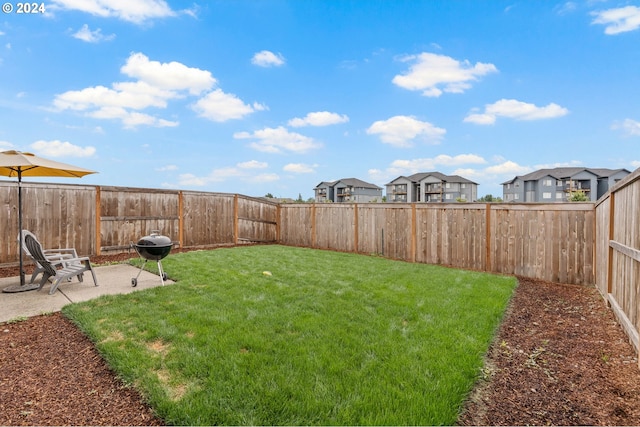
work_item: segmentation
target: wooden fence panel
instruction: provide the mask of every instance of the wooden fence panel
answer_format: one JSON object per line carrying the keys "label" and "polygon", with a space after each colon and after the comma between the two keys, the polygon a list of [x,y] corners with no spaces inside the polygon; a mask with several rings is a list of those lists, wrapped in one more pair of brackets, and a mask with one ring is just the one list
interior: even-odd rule
{"label": "wooden fence panel", "polygon": [[593,257],[594,225],[595,218],[592,203],[573,203],[540,205],[536,204],[506,205],[491,205],[491,271],[509,274],[515,274],[557,282],[578,284],[593,283],[594,277]]}
{"label": "wooden fence panel", "polygon": [[[23,228],[33,232],[45,248],[75,247],[79,254],[95,254],[95,202],[96,192],[94,187],[66,185],[29,183],[22,182]],[[0,263],[13,263],[19,259],[18,241],[18,186],[17,182],[1,182],[0,187],[0,196],[3,209],[0,215],[0,224],[2,224],[3,237],[0,249]]]}
{"label": "wooden fence panel", "polygon": [[261,200],[238,196],[238,238],[239,242],[247,241],[252,242],[276,242],[277,238],[277,203],[263,201]]}
{"label": "wooden fence panel", "polygon": [[486,246],[486,210],[485,205],[465,204],[447,204],[445,205],[418,205],[416,219],[417,223],[416,238],[417,242],[416,261],[448,265],[463,268],[485,270]]}
{"label": "wooden fence panel", "polygon": [[368,204],[362,204],[357,206],[358,214],[358,226],[357,230],[358,236],[358,243],[357,252],[368,254],[385,255],[384,240],[384,227],[386,220],[386,211],[389,205],[370,203]]}
{"label": "wooden fence panel", "polygon": [[640,209],[638,204],[640,199],[640,179],[615,191],[613,221],[614,227],[612,240],[616,243],[614,249],[611,273],[611,288],[610,292],[631,323],[635,327],[636,331],[640,330],[640,318],[638,310],[640,310],[638,297],[640,284],[640,259],[635,259],[633,251],[640,251]]}
{"label": "wooden fence panel", "polygon": [[385,220],[383,229],[384,237],[384,256],[395,259],[412,261],[412,243],[413,239],[412,232],[413,228],[412,223],[412,209],[411,205],[404,205],[398,208],[392,207],[385,210]]}
{"label": "wooden fence panel", "polygon": [[315,247],[325,249],[330,249],[340,251],[356,251],[355,240],[355,204],[320,204],[315,207]]}
{"label": "wooden fence panel", "polygon": [[279,243],[286,245],[305,247],[313,247],[314,217],[315,204],[287,204],[281,205],[279,223],[280,230]]}
{"label": "wooden fence panel", "polygon": [[234,203],[234,195],[230,194],[191,192],[184,191],[182,195],[183,199],[183,246],[188,247],[203,247],[224,244],[235,244],[234,216],[235,212]]}
{"label": "wooden fence panel", "polygon": [[102,187],[100,191],[100,202],[101,214],[100,219],[101,253],[112,251],[121,252],[140,239],[154,231],[167,236],[175,242],[179,240],[179,203],[177,191],[163,191],[116,187]]}
{"label": "wooden fence panel", "polygon": [[595,214],[596,215],[595,246],[594,250],[595,268],[595,282],[598,289],[603,296],[609,294],[608,287],[609,253],[610,206],[611,198],[606,196],[596,207]]}
{"label": "wooden fence panel", "polygon": [[596,265],[596,287],[611,305],[613,311],[637,351],[640,347],[640,299],[640,210],[638,205],[640,198],[640,168],[617,183],[604,197],[597,201],[595,209],[596,221],[596,244],[594,257]]}

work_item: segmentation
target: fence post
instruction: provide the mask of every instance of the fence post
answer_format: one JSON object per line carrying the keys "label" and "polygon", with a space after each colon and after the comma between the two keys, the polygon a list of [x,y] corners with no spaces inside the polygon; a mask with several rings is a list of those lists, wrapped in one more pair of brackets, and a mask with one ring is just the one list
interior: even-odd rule
{"label": "fence post", "polygon": [[311,247],[314,248],[316,247],[316,204],[314,203],[312,204],[311,215]]}
{"label": "fence post", "polygon": [[359,237],[358,230],[359,223],[358,214],[358,204],[354,202],[354,252],[358,254],[359,240],[358,242]]}
{"label": "fence post", "polygon": [[607,292],[608,294],[612,293],[613,281],[612,275],[613,269],[613,259],[614,249],[610,243],[614,238],[615,206],[615,192],[611,191],[610,196],[609,216],[608,239],[607,243],[608,249],[608,255],[607,278]]}
{"label": "fence post", "polygon": [[281,205],[279,202],[276,207],[276,243],[279,244],[281,243],[280,238],[281,240]]}
{"label": "fence post", "polygon": [[491,271],[491,210],[491,204],[486,202],[485,215],[485,252],[486,250],[485,259],[485,271]]}
{"label": "fence post", "polygon": [[95,215],[96,215],[95,222],[95,231],[96,235],[95,236],[96,254],[97,256],[101,255],[101,188],[98,186],[96,186]]}
{"label": "fence post", "polygon": [[184,209],[183,192],[181,189],[178,193],[178,230],[179,234],[178,238],[180,248],[184,247]]}
{"label": "fence post", "polygon": [[410,258],[411,262],[416,263],[417,239],[416,232],[417,234],[416,213],[416,204],[412,202],[411,207],[411,237]]}
{"label": "fence post", "polygon": [[234,213],[233,220],[233,235],[234,245],[238,245],[238,221],[239,223],[238,216],[238,194],[234,194],[234,204],[233,209]]}

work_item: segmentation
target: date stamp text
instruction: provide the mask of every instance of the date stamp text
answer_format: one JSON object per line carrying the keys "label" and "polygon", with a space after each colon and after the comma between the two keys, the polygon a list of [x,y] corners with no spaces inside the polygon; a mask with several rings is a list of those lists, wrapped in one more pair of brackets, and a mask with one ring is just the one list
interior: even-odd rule
{"label": "date stamp text", "polygon": [[9,14],[13,13],[18,14],[44,14],[46,10],[44,2],[19,2],[15,3],[9,2],[4,2],[1,7],[2,7],[2,13]]}

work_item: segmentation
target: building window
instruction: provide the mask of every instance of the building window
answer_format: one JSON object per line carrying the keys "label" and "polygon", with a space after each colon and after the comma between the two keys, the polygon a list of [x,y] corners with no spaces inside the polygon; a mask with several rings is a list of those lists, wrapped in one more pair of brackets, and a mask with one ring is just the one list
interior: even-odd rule
{"label": "building window", "polygon": [[514,196],[514,200],[518,200],[519,198],[519,194],[515,193],[517,194],[512,195]]}
{"label": "building window", "polygon": [[453,195],[449,193],[448,193],[446,194],[445,195],[445,199],[447,200],[451,200]]}
{"label": "building window", "polygon": [[563,197],[563,193],[559,192],[557,192],[556,195],[556,199],[562,199]]}
{"label": "building window", "polygon": [[543,192],[542,195],[543,199],[551,199],[551,193],[549,192]]}
{"label": "building window", "polygon": [[543,181],[543,185],[548,187],[552,186],[552,180],[550,179],[546,179]]}
{"label": "building window", "polygon": [[461,189],[465,189],[466,188],[466,184],[465,183],[461,183],[461,185],[460,183]]}

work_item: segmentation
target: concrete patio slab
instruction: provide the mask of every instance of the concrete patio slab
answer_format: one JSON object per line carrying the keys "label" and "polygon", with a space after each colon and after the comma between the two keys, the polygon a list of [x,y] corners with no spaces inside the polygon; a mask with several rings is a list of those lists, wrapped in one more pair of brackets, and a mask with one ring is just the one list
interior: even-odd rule
{"label": "concrete patio slab", "polygon": [[[33,290],[15,293],[0,292],[0,324],[11,320],[59,311],[67,304],[89,300],[107,294],[125,294],[163,285],[160,277],[147,271],[143,270],[138,278],[136,287],[132,286],[131,279],[136,277],[140,271],[139,267],[135,267],[127,264],[117,264],[113,265],[94,267],[99,287],[94,285],[93,280],[90,273],[85,272],[83,283],[75,279],[71,282],[62,282],[53,295],[49,295],[50,283],[45,285],[41,291]],[[0,289],[21,283],[18,276],[7,278],[0,278]],[[176,283],[170,280],[165,280],[165,285],[170,285]]]}

